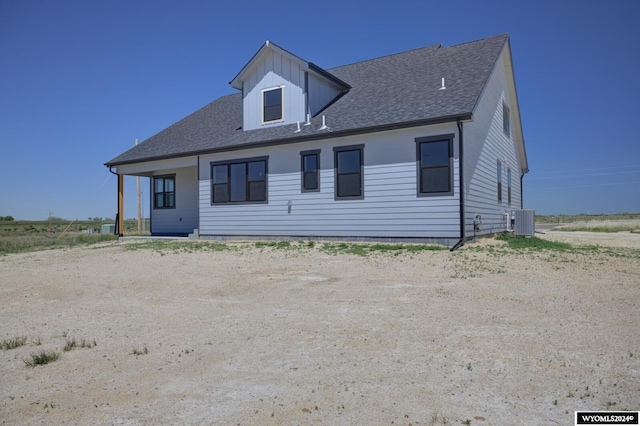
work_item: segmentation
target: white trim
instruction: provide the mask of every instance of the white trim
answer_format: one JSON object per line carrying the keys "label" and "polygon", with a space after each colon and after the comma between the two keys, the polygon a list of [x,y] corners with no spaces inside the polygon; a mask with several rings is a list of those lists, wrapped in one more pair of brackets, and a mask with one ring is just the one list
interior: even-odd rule
{"label": "white trim", "polygon": [[[280,85],[278,86],[274,86],[267,88],[261,90],[261,97],[260,95],[261,103],[261,107],[260,111],[261,117],[261,125],[268,125],[277,123],[281,123],[285,121],[284,113],[284,109],[285,97],[284,95],[285,85]],[[281,118],[277,120],[264,121],[264,107],[265,109],[264,100],[264,93],[270,91],[276,90],[281,89]]]}

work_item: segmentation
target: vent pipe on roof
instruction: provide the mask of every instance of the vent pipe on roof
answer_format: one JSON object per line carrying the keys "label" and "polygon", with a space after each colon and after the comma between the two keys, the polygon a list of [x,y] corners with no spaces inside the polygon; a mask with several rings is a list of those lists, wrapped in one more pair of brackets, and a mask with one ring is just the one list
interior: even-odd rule
{"label": "vent pipe on roof", "polygon": [[322,119],[322,126],[317,130],[330,130],[330,129],[326,124],[325,117],[323,114]]}
{"label": "vent pipe on roof", "polygon": [[310,119],[310,114],[307,113],[306,118],[306,123],[305,121],[304,126],[309,126],[311,124]]}
{"label": "vent pipe on roof", "polygon": [[439,90],[445,90],[446,88],[445,83],[445,79],[444,76],[441,80],[441,88],[440,86]]}
{"label": "vent pipe on roof", "polygon": [[295,133],[299,133],[301,130],[300,123],[301,122],[297,121],[297,129],[293,132]]}

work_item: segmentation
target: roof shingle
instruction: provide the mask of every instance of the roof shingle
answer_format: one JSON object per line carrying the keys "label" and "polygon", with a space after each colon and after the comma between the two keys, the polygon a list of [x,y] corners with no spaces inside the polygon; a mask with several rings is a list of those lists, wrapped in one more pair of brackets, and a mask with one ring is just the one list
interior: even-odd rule
{"label": "roof shingle", "polygon": [[[441,48],[439,44],[326,70],[352,87],[349,91],[312,120],[312,126],[303,126],[300,133],[294,133],[296,125],[286,125],[246,131],[242,131],[242,99],[240,93],[221,97],[106,163],[110,166],[211,152],[270,143],[284,143],[337,136],[347,134],[432,122],[442,119],[471,115],[508,36],[504,34],[467,43]],[[332,132],[319,131],[322,119],[322,114]],[[444,77],[447,90],[438,90]]]}

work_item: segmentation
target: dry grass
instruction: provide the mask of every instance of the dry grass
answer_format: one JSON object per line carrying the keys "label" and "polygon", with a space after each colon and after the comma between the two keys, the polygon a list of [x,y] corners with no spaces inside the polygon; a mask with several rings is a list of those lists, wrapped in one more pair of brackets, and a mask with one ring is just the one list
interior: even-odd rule
{"label": "dry grass", "polygon": [[624,220],[596,220],[582,221],[563,225],[555,229],[562,231],[575,231],[598,232],[625,232],[640,233],[640,219],[628,219]]}
{"label": "dry grass", "polygon": [[[117,239],[115,235],[97,233],[103,223],[113,223],[113,221],[102,222],[98,221],[56,221],[49,222],[45,221],[0,221],[0,256],[11,253],[17,253],[92,244]],[[137,222],[129,219],[125,224],[125,234],[130,234],[137,230]],[[93,229],[94,233],[86,233],[86,229]],[[146,228],[150,229],[148,223]]]}

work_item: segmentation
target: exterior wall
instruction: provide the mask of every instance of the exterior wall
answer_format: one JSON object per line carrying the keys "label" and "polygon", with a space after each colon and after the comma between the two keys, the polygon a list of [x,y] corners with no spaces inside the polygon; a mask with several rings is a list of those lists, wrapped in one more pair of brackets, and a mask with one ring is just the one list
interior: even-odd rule
{"label": "exterior wall", "polygon": [[262,119],[262,90],[283,86],[284,121],[266,125],[270,126],[295,123],[299,121],[303,122],[306,118],[305,113],[304,72],[299,63],[270,50],[261,61],[256,64],[253,70],[244,81],[243,96],[243,130],[249,130],[263,128]]}
{"label": "exterior wall", "polygon": [[[513,117],[511,121],[511,136],[507,136],[503,130],[503,103],[507,105],[512,112],[516,110],[510,104],[510,99],[516,98],[507,93],[507,80],[503,53],[500,57],[490,77],[474,113],[474,121],[464,125],[465,222],[467,236],[473,235],[473,219],[478,213],[482,218],[479,235],[505,231],[508,225],[505,214],[520,208],[522,194],[520,177],[521,171],[513,137],[515,127]],[[498,203],[497,182],[497,164],[500,159],[502,163],[502,203]],[[512,201],[508,204],[507,181],[507,171],[511,168]]]}
{"label": "exterior wall", "polygon": [[151,231],[152,235],[166,234],[188,234],[198,227],[198,196],[197,173],[197,166],[192,167],[169,169],[155,172],[153,176],[158,176],[175,175],[175,208],[159,209],[154,208],[153,178],[151,178]]}
{"label": "exterior wall", "polygon": [[[201,156],[199,174],[200,235],[223,236],[241,235],[256,236],[348,237],[455,238],[459,237],[459,222],[457,129],[454,123],[333,139]],[[268,156],[268,204],[211,205],[210,162],[248,158]],[[422,197],[417,196],[416,138],[456,133],[453,143],[453,195]],[[335,200],[334,175],[334,147],[354,145],[364,144],[363,158],[364,166],[364,200]],[[300,151],[320,149],[320,192],[301,192]]]}
{"label": "exterior wall", "polygon": [[340,92],[336,87],[325,80],[319,78],[312,73],[308,73],[308,92],[309,112],[312,117],[316,115],[338,96]]}

